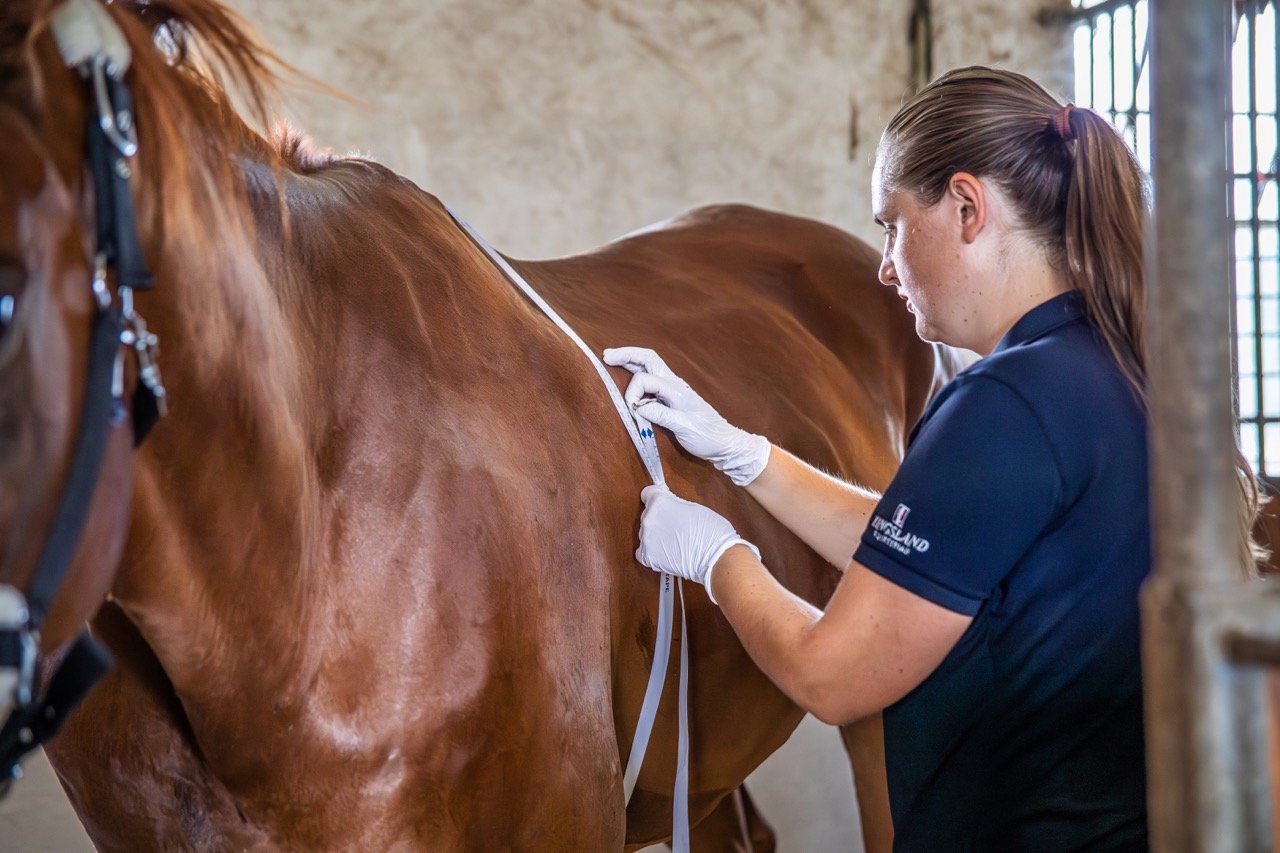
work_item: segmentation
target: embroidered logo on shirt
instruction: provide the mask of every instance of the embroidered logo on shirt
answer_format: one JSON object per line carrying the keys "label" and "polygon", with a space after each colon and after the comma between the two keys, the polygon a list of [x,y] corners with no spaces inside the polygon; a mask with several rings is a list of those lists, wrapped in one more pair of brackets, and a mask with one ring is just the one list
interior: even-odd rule
{"label": "embroidered logo on shirt", "polygon": [[885,545],[906,556],[916,553],[925,553],[930,546],[929,541],[915,534],[908,533],[903,529],[911,508],[904,504],[899,504],[894,512],[892,522],[877,515],[872,517],[871,524],[872,537],[878,542]]}

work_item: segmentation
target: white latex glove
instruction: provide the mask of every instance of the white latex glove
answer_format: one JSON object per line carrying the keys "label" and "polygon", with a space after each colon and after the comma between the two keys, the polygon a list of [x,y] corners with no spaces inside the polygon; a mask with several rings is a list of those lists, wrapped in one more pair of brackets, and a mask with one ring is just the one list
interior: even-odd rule
{"label": "white latex glove", "polygon": [[604,349],[603,358],[606,364],[623,367],[635,374],[624,394],[627,404],[639,415],[654,424],[668,429],[687,452],[710,462],[738,485],[745,486],[759,476],[769,462],[770,444],[767,439],[732,426],[686,383],[672,372],[654,350],[638,347]]}
{"label": "white latex glove", "polygon": [[646,505],[641,517],[640,543],[635,556],[641,563],[656,571],[669,573],[704,585],[712,602],[716,603],[710,587],[710,576],[716,562],[730,547],[740,544],[750,548],[758,559],[760,555],[756,547],[740,537],[728,521],[707,507],[675,496],[664,486],[651,485],[642,490],[641,499]]}

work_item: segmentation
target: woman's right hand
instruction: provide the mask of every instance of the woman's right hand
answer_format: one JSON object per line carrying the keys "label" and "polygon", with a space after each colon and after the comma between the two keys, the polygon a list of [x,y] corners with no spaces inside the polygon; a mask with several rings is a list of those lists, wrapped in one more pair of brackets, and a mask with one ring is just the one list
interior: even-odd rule
{"label": "woman's right hand", "polygon": [[752,434],[731,425],[686,383],[672,372],[658,354],[651,349],[636,347],[604,349],[603,359],[606,364],[623,367],[634,374],[623,397],[635,413],[654,424],[668,429],[687,452],[710,462],[740,486],[748,485],[764,470],[769,460],[770,444],[764,437]]}

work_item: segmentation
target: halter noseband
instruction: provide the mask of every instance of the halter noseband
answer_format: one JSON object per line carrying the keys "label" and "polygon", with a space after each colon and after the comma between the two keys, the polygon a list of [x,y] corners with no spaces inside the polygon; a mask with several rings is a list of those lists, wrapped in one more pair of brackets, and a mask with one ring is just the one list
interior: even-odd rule
{"label": "halter noseband", "polygon": [[[91,284],[96,310],[89,350],[86,396],[67,486],[52,527],[25,592],[0,583],[0,710],[12,708],[0,731],[0,797],[21,774],[20,759],[53,736],[75,706],[110,668],[110,655],[85,632],[75,640],[41,696],[36,696],[36,670],[40,629],[73,558],[98,480],[110,431],[124,420],[124,353],[131,348],[137,356],[139,380],[131,401],[135,448],[166,409],[166,394],[156,362],[157,339],[133,308],[133,292],[154,287],[141,250],[132,201],[130,159],[138,152],[131,98],[123,80],[132,58],[122,32],[97,0],[68,0],[52,17],[52,29],[65,62],[86,78],[88,89],[86,156],[94,185],[96,225],[94,268]],[[115,304],[107,282],[108,271],[113,271],[119,300]]]}

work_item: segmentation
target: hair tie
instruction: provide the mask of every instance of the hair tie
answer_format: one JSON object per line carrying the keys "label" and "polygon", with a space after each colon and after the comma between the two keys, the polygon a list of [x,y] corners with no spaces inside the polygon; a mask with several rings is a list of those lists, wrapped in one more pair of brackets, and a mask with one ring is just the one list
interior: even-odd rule
{"label": "hair tie", "polygon": [[1070,116],[1075,107],[1072,103],[1068,103],[1057,112],[1050,118],[1049,125],[1064,142],[1075,139],[1075,135],[1070,122]]}

